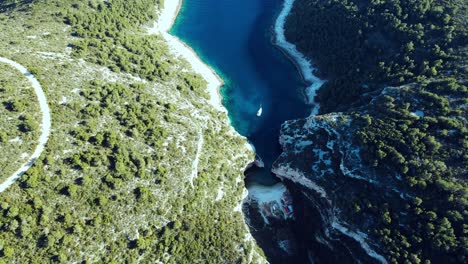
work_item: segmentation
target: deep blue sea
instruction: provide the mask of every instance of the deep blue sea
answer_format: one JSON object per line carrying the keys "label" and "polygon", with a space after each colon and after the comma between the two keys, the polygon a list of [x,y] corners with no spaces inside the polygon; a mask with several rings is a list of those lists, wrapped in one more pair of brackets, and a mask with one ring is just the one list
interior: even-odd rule
{"label": "deep blue sea", "polygon": [[[303,93],[305,86],[298,71],[292,63],[273,43],[273,26],[282,6],[282,0],[184,0],[182,9],[171,32],[180,38],[193,48],[205,62],[215,69],[225,82],[221,90],[224,105],[227,109],[231,123],[238,132],[247,137],[255,147],[257,153],[265,163],[265,169],[256,172],[248,177],[247,184],[254,182],[272,186],[277,180],[269,174],[271,166],[275,159],[282,153],[278,142],[279,132],[282,123],[287,120],[305,117],[310,113],[310,106],[306,105]],[[261,105],[263,112],[261,116],[256,116]]]}

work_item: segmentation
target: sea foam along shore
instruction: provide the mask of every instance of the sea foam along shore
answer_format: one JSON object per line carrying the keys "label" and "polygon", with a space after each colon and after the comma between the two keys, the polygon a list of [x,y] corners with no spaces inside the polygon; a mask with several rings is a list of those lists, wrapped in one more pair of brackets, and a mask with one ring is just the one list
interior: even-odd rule
{"label": "sea foam along shore", "polygon": [[171,51],[187,60],[191,65],[194,71],[204,77],[208,84],[207,87],[210,97],[209,103],[216,109],[220,111],[226,112],[226,109],[223,107],[219,90],[223,84],[223,80],[206,64],[201,59],[193,49],[177,37],[170,34],[169,32],[175,22],[182,5],[182,0],[166,0],[160,14],[158,19],[149,30],[149,34],[161,34],[167,42]]}
{"label": "sea foam along shore", "polygon": [[0,184],[0,193],[4,191],[9,187],[29,169],[33,166],[35,160],[40,157],[41,154],[44,150],[49,137],[51,126],[51,115],[50,111],[45,94],[38,80],[23,66],[16,62],[6,58],[0,57],[0,62],[8,64],[15,68],[23,74],[28,80],[31,84],[38,98],[41,114],[42,112],[41,133],[39,138],[38,143],[33,154],[29,157],[27,162],[22,165],[15,173]]}
{"label": "sea foam along shore", "polygon": [[306,93],[309,104],[313,104],[314,106],[312,111],[312,115],[318,114],[319,104],[315,103],[314,105],[314,99],[318,91],[325,81],[320,79],[314,75],[314,69],[310,60],[305,57],[302,53],[298,51],[296,45],[293,44],[287,41],[285,35],[285,28],[286,20],[292,10],[295,0],[284,0],[283,7],[277,19],[274,27],[276,39],[276,45],[280,47],[293,62],[299,70],[301,74],[303,79],[310,85],[306,88]]}

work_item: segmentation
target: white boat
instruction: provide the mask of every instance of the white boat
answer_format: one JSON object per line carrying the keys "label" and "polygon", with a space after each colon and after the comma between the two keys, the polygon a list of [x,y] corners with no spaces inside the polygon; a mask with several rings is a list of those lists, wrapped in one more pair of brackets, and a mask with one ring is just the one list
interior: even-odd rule
{"label": "white boat", "polygon": [[261,116],[263,111],[262,106],[261,104],[260,107],[258,111],[257,112],[257,116],[260,117]]}

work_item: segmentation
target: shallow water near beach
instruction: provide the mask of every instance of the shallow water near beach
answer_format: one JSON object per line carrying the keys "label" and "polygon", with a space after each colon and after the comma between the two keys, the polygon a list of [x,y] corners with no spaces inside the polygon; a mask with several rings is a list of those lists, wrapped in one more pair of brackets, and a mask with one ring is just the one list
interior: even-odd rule
{"label": "shallow water near beach", "polygon": [[238,132],[247,137],[255,147],[257,153],[265,163],[265,169],[253,171],[246,180],[247,186],[251,183],[259,183],[265,185],[273,185],[278,180],[270,174],[270,169],[273,162],[282,153],[278,141],[281,124],[287,120],[305,117],[310,113],[311,109],[305,102],[304,92],[305,86],[298,71],[291,61],[273,44],[273,26],[282,6],[282,0],[184,0],[181,10],[171,33],[179,37],[194,49],[204,61],[212,67],[224,80],[225,84],[221,89],[223,104],[227,109],[231,123]]}

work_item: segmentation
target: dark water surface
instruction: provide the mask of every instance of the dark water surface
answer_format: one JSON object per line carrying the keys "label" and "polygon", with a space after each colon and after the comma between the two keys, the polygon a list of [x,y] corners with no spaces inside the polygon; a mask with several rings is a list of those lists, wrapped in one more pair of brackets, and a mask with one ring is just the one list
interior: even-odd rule
{"label": "dark water surface", "polygon": [[[282,6],[283,0],[184,0],[182,9],[171,32],[180,38],[193,48],[205,62],[209,64],[224,79],[225,83],[221,90],[224,105],[227,109],[231,123],[239,133],[247,137],[255,147],[257,153],[265,163],[265,169],[256,171],[246,179],[246,184],[255,182],[270,186],[277,181],[270,174],[270,168],[275,159],[282,153],[278,142],[279,132],[282,123],[287,120],[305,117],[310,113],[310,107],[306,105],[303,93],[305,86],[296,68],[279,49],[273,45],[273,26]],[[263,113],[259,118],[257,112],[262,105]]]}

